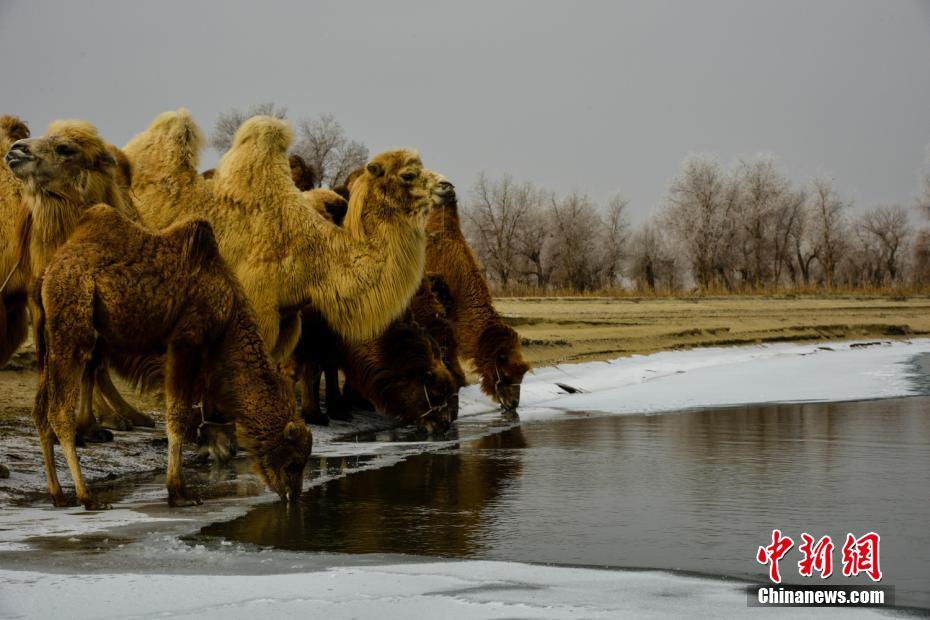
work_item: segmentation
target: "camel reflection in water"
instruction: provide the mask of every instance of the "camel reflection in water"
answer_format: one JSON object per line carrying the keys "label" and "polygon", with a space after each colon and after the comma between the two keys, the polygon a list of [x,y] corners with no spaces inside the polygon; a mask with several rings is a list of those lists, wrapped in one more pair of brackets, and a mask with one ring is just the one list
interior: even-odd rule
{"label": "camel reflection in water", "polygon": [[[517,427],[467,443],[461,450],[416,455],[392,466],[354,473],[307,490],[298,505],[290,509],[277,503],[257,507],[244,516],[231,522],[214,524],[203,529],[202,534],[225,537],[262,546],[271,546],[282,549],[350,553],[395,553],[449,556],[469,556],[479,552],[486,546],[481,537],[483,519],[487,519],[486,509],[522,471],[520,450],[528,446],[521,429]],[[349,461],[360,457],[319,459],[320,474],[327,476],[360,465]]]}

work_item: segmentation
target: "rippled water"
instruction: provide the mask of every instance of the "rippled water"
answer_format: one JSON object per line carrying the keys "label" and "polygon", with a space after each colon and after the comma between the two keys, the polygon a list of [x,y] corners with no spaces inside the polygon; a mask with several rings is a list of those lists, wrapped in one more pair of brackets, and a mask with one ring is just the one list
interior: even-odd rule
{"label": "rippled water", "polygon": [[[763,579],[767,569],[755,562],[757,546],[769,544],[772,529],[777,527],[800,543],[801,531],[834,537],[834,567],[838,574],[845,533],[881,533],[882,584],[896,586],[896,604],[930,607],[930,398],[916,398],[846,403],[758,406],[667,415],[588,418],[580,414],[561,421],[529,424],[437,453],[417,455],[390,467],[354,473],[308,491],[298,512],[267,504],[239,519],[206,527],[203,534],[291,550],[355,553],[399,553],[617,567],[653,567]],[[800,556],[795,546],[781,564],[785,581],[801,582],[796,564]],[[849,584],[867,581],[838,576],[830,580]]]}

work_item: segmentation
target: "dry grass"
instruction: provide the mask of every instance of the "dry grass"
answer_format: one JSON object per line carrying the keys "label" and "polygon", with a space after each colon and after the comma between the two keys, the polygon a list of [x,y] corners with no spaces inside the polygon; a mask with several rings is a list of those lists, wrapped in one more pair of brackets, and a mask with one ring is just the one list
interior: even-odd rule
{"label": "dry grass", "polygon": [[506,319],[523,337],[526,357],[536,366],[546,366],[558,363],[610,358],[665,350],[706,346],[722,346],[783,341],[819,341],[853,339],[897,338],[930,334],[930,296],[846,294],[828,296],[736,296],[641,297],[629,296],[597,297],[520,297],[498,298],[495,303]]}
{"label": "dry grass", "polygon": [[732,290],[722,288],[685,291],[679,290],[662,289],[654,291],[634,289],[614,288],[583,291],[567,288],[544,288],[520,284],[512,284],[505,287],[491,285],[496,298],[516,297],[571,298],[625,298],[648,299],[671,298],[708,298],[717,297],[738,298],[755,297],[778,298],[794,298],[798,297],[821,298],[853,297],[858,298],[892,298],[922,296],[930,296],[930,288],[924,285],[904,284],[882,287],[834,287],[827,289],[817,286],[789,287],[767,287]]}

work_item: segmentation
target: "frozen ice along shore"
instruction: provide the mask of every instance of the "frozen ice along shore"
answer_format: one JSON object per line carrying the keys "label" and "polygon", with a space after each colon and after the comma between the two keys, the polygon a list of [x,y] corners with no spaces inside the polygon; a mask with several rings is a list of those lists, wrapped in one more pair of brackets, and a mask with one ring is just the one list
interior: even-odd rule
{"label": "frozen ice along shore", "polygon": [[[555,417],[566,411],[586,411],[603,414],[633,414],[670,412],[696,408],[779,402],[833,401],[897,397],[927,393],[914,358],[930,352],[930,339],[914,339],[909,341],[849,342],[803,345],[784,343],[741,347],[696,349],[622,358],[605,362],[593,362],[538,369],[524,380],[519,418],[524,421]],[[462,393],[462,416],[483,413],[494,406],[475,386],[468,386]],[[558,384],[579,390],[571,394]]]}
{"label": "frozen ice along shore", "polygon": [[[458,561],[298,570],[277,561],[278,551],[261,554],[271,563],[271,575],[199,574],[142,574],[107,567],[108,553],[91,555],[94,574],[50,574],[43,571],[0,570],[0,616],[46,618],[67,617],[261,617],[323,611],[332,618],[355,617],[407,618],[431,613],[453,618],[559,618],[715,616],[746,617],[746,594],[738,582],[689,577],[658,572],[608,571],[495,562]],[[673,352],[538,370],[526,379],[520,417],[525,422],[555,418],[567,411],[588,411],[605,415],[655,413],[700,407],[780,401],[830,401],[904,396],[923,392],[914,358],[930,352],[930,339],[898,342],[809,345],[783,344]],[[130,502],[109,513],[94,515],[78,510],[53,510],[45,507],[3,511],[0,517],[1,538],[9,550],[26,548],[28,535],[74,536],[129,524],[152,524],[159,519],[183,521],[195,532],[201,519],[214,519],[218,511],[203,507],[205,513],[139,510]],[[471,427],[498,416],[491,402],[473,386],[463,392],[465,423]],[[342,452],[331,436],[320,432],[318,452]],[[850,617],[849,610],[822,610],[824,615]],[[797,616],[788,609],[764,612],[770,615]],[[556,384],[568,385],[579,391],[571,395]],[[242,506],[226,506],[230,514],[239,514]]]}

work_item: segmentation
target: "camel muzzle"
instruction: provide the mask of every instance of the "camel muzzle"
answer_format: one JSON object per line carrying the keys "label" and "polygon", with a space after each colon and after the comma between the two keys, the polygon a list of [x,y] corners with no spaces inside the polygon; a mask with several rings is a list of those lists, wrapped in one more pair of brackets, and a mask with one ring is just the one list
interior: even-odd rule
{"label": "camel muzzle", "polygon": [[5,155],[5,160],[10,169],[14,171],[23,164],[35,160],[35,156],[30,151],[29,146],[22,141],[16,141]]}

